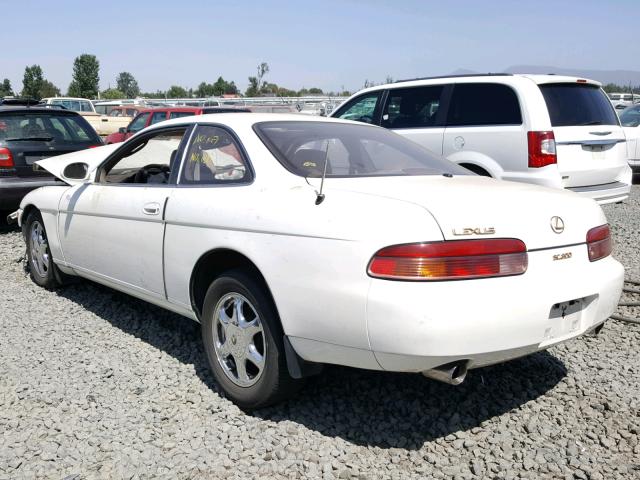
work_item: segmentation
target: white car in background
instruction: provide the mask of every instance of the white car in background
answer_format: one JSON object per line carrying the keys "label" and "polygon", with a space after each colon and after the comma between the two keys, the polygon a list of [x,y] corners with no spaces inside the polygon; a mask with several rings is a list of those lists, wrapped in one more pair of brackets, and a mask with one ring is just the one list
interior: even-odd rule
{"label": "white car in background", "polygon": [[624,130],[628,143],[628,162],[635,175],[640,175],[640,105],[634,105],[627,108],[620,113],[620,120]]}
{"label": "white car in background", "polygon": [[600,328],[617,306],[623,282],[623,267],[611,257],[611,238],[602,209],[593,201],[568,192],[479,177],[382,128],[340,120],[294,115],[233,113],[180,118],[152,125],[122,144],[106,146],[38,162],[69,185],[47,187],[28,193],[16,215],[24,231],[31,277],[36,284],[54,289],[72,274],[101,283],[201,322],[205,349],[216,380],[229,397],[243,408],[257,408],[283,399],[299,385],[296,379],[316,373],[324,362],[380,371],[415,372],[454,384],[462,382],[467,370],[523,356]]}
{"label": "white car in background", "polygon": [[389,128],[455,163],[481,175],[569,190],[594,199],[602,204],[622,201],[628,197],[631,184],[631,172],[627,163],[627,151],[624,134],[615,111],[599,83],[591,80],[554,75],[528,75],[489,74],[418,79],[377,86],[359,92],[332,113],[332,117],[361,121]]}

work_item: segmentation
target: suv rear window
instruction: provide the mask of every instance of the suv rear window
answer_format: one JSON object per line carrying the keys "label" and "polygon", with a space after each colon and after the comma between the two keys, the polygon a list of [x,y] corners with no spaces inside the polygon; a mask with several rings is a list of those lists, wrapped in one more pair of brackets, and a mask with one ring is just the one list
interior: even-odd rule
{"label": "suv rear window", "polygon": [[563,83],[547,84],[540,85],[549,113],[552,127],[598,125],[619,125],[617,116],[614,109],[606,95],[599,87],[593,85]]}
{"label": "suv rear window", "polygon": [[355,124],[309,121],[284,121],[256,123],[254,130],[276,158],[291,172],[304,177],[322,177],[326,165],[326,177],[399,176],[435,175],[446,173],[469,174],[468,171],[442,158],[435,156],[417,144],[388,130],[376,127]]}
{"label": "suv rear window", "polygon": [[474,126],[497,125],[522,125],[522,118],[518,98],[513,89],[506,85],[491,83],[463,83],[455,84],[450,104],[447,121],[447,126]]}
{"label": "suv rear window", "polygon": [[94,144],[101,144],[100,139],[92,128],[82,117],[75,115],[56,115],[52,113],[13,113],[0,115],[0,142],[23,141],[29,140],[34,141],[51,142],[61,144],[87,143]]}

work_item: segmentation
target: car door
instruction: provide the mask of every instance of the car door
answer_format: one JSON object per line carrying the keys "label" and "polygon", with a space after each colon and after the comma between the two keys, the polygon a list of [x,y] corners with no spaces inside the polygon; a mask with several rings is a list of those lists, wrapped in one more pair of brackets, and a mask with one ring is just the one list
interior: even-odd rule
{"label": "car door", "polygon": [[[480,168],[496,178],[508,177],[510,172],[518,172],[527,169],[527,135],[519,100],[516,91],[508,85],[497,83],[473,83],[456,83],[450,98],[443,141],[443,156],[456,163]],[[481,169],[474,172],[482,173]]]}
{"label": "car door", "polygon": [[444,85],[430,85],[416,87],[389,89],[382,112],[381,126],[388,128],[430,150],[438,155],[442,155],[442,141],[443,143],[445,109],[441,108],[446,90]]}
{"label": "car door", "polygon": [[164,297],[163,259],[164,212],[173,187],[171,170],[185,137],[187,127],[170,127],[157,129],[144,134],[115,151],[98,169],[92,182],[81,184],[69,190],[61,200],[58,228],[65,261],[82,275],[121,289],[144,296],[160,298]]}

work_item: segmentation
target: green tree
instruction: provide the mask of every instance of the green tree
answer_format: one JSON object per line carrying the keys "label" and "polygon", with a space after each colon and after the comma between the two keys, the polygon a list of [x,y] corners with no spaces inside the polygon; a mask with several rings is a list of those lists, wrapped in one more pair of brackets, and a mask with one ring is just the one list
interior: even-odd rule
{"label": "green tree", "polygon": [[167,98],[185,98],[189,95],[186,89],[182,87],[176,85],[172,85],[169,89],[166,94]]}
{"label": "green tree", "polygon": [[39,98],[54,97],[62,95],[60,89],[51,82],[43,78],[39,93]]}
{"label": "green tree", "polygon": [[201,98],[204,97],[209,97],[214,95],[214,85],[206,83],[207,82],[201,82],[195,91],[196,96]]}
{"label": "green tree", "polygon": [[109,88],[101,92],[101,97],[104,99],[120,99],[127,98],[124,92],[116,88]]}
{"label": "green tree", "polygon": [[141,92],[140,96],[144,98],[155,99],[164,99],[165,97],[165,92],[158,90],[155,92]]}
{"label": "green tree", "polygon": [[9,96],[13,96],[14,94],[12,89],[10,80],[6,78],[5,78],[0,86],[0,97]]}
{"label": "green tree", "polygon": [[68,90],[68,95],[71,96],[85,98],[93,98],[97,97],[99,89],[99,62],[95,55],[83,54],[74,59],[73,75],[72,80]]}
{"label": "green tree", "polygon": [[266,86],[266,82],[263,82],[263,78],[270,70],[268,65],[266,62],[262,62],[257,68],[258,73],[257,74],[257,79],[259,87],[259,91],[260,90]]}
{"label": "green tree", "polygon": [[309,94],[316,95],[321,95],[323,94],[323,90],[319,88],[313,87],[315,88],[311,88],[308,90]]}
{"label": "green tree", "polygon": [[33,65],[25,68],[23,80],[23,87],[21,95],[25,97],[33,98],[39,100],[41,98],[40,92],[43,82],[43,73],[41,67],[38,65]]}
{"label": "green tree", "polygon": [[135,98],[140,94],[140,90],[137,81],[131,73],[125,71],[120,73],[119,74],[116,79],[117,85],[117,89],[125,95],[119,98]]}
{"label": "green tree", "polygon": [[248,77],[249,82],[249,86],[245,92],[245,96],[250,97],[254,97],[258,96],[259,92],[259,89],[258,85],[259,85],[257,77],[249,76],[251,77]]}
{"label": "green tree", "polygon": [[226,83],[225,88],[223,93],[226,94],[236,94],[240,93],[234,81],[230,81],[232,82],[224,82]]}

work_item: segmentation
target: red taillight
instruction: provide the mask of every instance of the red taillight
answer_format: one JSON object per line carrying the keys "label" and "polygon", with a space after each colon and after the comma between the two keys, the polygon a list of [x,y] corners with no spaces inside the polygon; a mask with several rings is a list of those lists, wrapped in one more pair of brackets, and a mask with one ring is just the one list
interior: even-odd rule
{"label": "red taillight", "polygon": [[538,168],[557,163],[556,147],[554,133],[551,131],[530,131],[527,133],[528,141],[528,166],[531,168]]}
{"label": "red taillight", "polygon": [[526,272],[528,260],[525,243],[517,239],[489,239],[485,240],[473,240],[451,241],[397,245],[384,248],[377,252],[369,263],[368,271],[369,275],[379,278],[403,280],[443,280],[466,279],[518,275]]}
{"label": "red taillight", "polygon": [[101,146],[103,145],[92,145],[88,146],[89,149],[96,148]]}
{"label": "red taillight", "polygon": [[0,168],[10,168],[14,167],[14,163],[12,154],[10,150],[6,148],[0,148]]}
{"label": "red taillight", "polygon": [[592,262],[606,257],[611,254],[613,246],[608,224],[589,229],[586,240],[588,249],[589,260]]}

